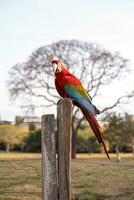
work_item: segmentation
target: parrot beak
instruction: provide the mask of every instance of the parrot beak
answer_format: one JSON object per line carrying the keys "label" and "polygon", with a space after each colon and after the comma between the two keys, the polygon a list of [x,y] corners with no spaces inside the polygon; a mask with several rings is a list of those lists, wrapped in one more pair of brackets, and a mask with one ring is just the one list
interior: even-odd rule
{"label": "parrot beak", "polygon": [[57,68],[57,64],[55,63],[52,64],[52,69],[55,74]]}
{"label": "parrot beak", "polygon": [[52,69],[55,74],[56,74],[62,71],[62,65],[60,61],[58,60],[52,60],[52,63],[53,69]]}

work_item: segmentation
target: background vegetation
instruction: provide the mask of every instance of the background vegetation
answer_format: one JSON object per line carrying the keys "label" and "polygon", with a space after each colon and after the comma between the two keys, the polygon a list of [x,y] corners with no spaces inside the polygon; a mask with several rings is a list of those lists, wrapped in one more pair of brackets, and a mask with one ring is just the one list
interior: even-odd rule
{"label": "background vegetation", "polygon": [[[6,124],[0,125],[0,149],[9,152],[9,150],[25,152],[41,152],[41,130],[38,126],[36,129],[36,125],[32,124],[28,125],[24,124],[14,125],[10,124]],[[134,148],[134,121],[133,116],[126,113],[124,116],[122,116],[118,115],[114,113],[110,115],[103,122],[99,122],[102,124],[102,129],[105,140],[107,147],[110,152],[118,152],[116,151],[125,152],[133,152]],[[80,153],[90,153],[95,152],[93,153],[103,152],[103,148],[99,145],[94,135],[88,125],[87,125],[85,121],[79,128],[78,130],[77,145],[77,152]],[[57,139],[56,140],[58,143]]]}
{"label": "background vegetation", "polygon": [[[100,98],[99,94],[103,95],[103,89],[109,85],[109,87],[119,79],[126,75],[129,69],[128,60],[124,58],[117,52],[112,52],[108,50],[103,48],[97,44],[93,43],[76,40],[61,40],[51,44],[43,46],[39,48],[31,54],[25,62],[14,65],[11,69],[9,73],[9,77],[8,86],[11,97],[13,101],[19,99],[22,103],[24,107],[28,107],[29,110],[32,104],[32,110],[41,107],[47,107],[55,105],[59,97],[56,91],[54,84],[54,75],[51,71],[51,62],[54,57],[58,57],[73,74],[77,76],[84,85],[86,89],[90,94],[93,100],[94,99]],[[123,94],[118,95],[114,98],[111,98],[110,101],[106,101],[103,105],[101,104],[99,109],[101,113],[106,114],[106,112],[117,107],[120,103],[128,103],[129,99],[134,96],[134,91],[127,91],[127,95],[124,91]],[[73,110],[72,125],[72,158],[75,158],[77,149],[77,134],[79,129],[81,125],[84,120],[84,116],[79,117],[79,110],[76,106]],[[29,100],[32,101],[29,106]]]}

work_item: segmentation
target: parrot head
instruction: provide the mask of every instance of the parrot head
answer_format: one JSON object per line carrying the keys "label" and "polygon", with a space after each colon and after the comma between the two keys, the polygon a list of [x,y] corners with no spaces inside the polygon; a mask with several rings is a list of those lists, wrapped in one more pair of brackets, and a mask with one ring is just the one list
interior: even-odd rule
{"label": "parrot head", "polygon": [[63,65],[60,60],[54,60],[56,59],[52,60],[53,72],[56,74],[61,72],[64,66]]}

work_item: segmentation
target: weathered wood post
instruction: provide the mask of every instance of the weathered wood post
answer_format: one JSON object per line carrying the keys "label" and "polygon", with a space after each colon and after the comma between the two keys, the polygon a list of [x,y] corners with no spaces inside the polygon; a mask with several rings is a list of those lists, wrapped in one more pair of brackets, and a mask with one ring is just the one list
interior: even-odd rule
{"label": "weathered wood post", "polygon": [[70,100],[66,98],[65,99],[61,99],[58,103],[57,110],[57,122],[58,140],[58,180],[59,196],[59,200],[71,200],[71,158],[71,121],[72,105],[71,100]]}
{"label": "weathered wood post", "polygon": [[57,194],[57,184],[56,165],[56,157],[55,138],[55,128],[54,115],[43,115],[42,118],[41,122],[42,126],[42,167],[43,179],[42,177],[43,183],[42,182],[43,192],[43,200],[56,200],[58,199]]}

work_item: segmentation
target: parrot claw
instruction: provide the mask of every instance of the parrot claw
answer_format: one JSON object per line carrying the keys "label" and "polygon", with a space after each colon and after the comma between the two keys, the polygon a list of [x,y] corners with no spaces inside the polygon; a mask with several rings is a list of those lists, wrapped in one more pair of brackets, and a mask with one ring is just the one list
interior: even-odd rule
{"label": "parrot claw", "polygon": [[74,99],[73,99],[66,97],[63,99],[67,99],[71,100],[72,105],[73,105]]}
{"label": "parrot claw", "polygon": [[73,105],[74,99],[73,99],[66,97],[65,98],[59,99],[57,103],[58,105],[59,103],[62,99],[67,99],[71,100],[71,104]]}

